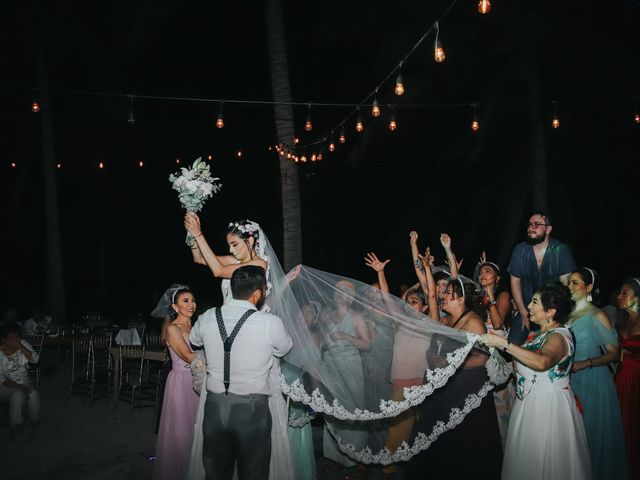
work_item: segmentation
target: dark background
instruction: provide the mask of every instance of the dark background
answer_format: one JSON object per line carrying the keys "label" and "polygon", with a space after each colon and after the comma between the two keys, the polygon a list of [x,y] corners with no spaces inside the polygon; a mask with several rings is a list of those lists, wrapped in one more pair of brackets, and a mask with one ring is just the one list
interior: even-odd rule
{"label": "dark background", "polygon": [[[173,282],[189,282],[203,305],[220,302],[219,285],[204,267],[193,265],[184,238],[180,207],[167,176],[200,156],[212,155],[212,171],[223,182],[223,190],[209,201],[202,213],[204,230],[215,251],[225,252],[224,230],[231,219],[250,218],[260,223],[279,252],[283,246],[278,157],[267,146],[277,143],[272,106],[224,104],[225,129],[215,129],[218,103],[134,99],[135,125],[127,124],[129,101],[126,97],[78,94],[88,92],[205,98],[272,100],[264,4],[260,2],[118,1],[110,2],[27,2],[5,7],[0,26],[0,156],[2,247],[0,286],[0,306],[17,308],[22,316],[45,301],[47,241],[44,224],[45,195],[42,159],[42,123],[29,107],[37,95],[39,58],[43,58],[50,95],[56,173],[69,323],[77,320],[85,309],[101,310],[120,322],[138,311],[149,312],[162,291]],[[448,57],[442,65],[434,63],[431,35],[408,60],[402,70],[407,92],[402,98],[392,95],[394,74],[380,91],[379,102],[397,104],[398,131],[388,132],[389,108],[376,120],[364,108],[365,132],[356,135],[352,118],[346,125],[348,142],[318,164],[299,165],[302,208],[303,264],[365,281],[375,281],[375,275],[362,261],[367,250],[393,260],[387,269],[393,288],[413,280],[407,232],[418,230],[421,246],[431,245],[441,260],[438,235],[447,231],[468,275],[481,251],[506,266],[512,246],[524,238],[525,225],[536,198],[532,179],[534,147],[541,145],[532,133],[539,121],[546,125],[542,147],[546,161],[547,207],[554,220],[554,236],[572,245],[578,263],[600,271],[605,294],[627,276],[640,274],[637,240],[640,125],[633,123],[634,97],[640,96],[640,9],[637,1],[528,2],[495,0],[490,15],[477,14],[475,2],[460,0],[440,23],[440,37]],[[301,102],[359,103],[389,72],[451,2],[408,2],[351,1],[296,2],[282,0],[293,100]],[[312,108],[314,131],[303,132],[307,107],[297,107],[295,128],[304,145],[336,127],[351,108]],[[473,102],[478,102],[480,132],[470,132]],[[552,101],[556,100],[561,129],[551,129]],[[403,104],[460,104],[404,109]]]}

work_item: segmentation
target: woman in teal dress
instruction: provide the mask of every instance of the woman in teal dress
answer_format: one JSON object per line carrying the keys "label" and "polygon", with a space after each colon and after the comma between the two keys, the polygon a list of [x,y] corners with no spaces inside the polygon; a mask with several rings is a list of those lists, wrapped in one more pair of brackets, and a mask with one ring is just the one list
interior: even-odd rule
{"label": "woman in teal dress", "polygon": [[597,275],[592,269],[582,268],[570,274],[568,287],[576,304],[568,323],[575,336],[576,342],[575,362],[572,371],[570,383],[583,408],[584,420],[590,451],[593,479],[628,479],[628,469],[621,417],[611,365],[618,359],[619,354],[617,334],[607,315],[592,304],[592,297],[597,292]]}

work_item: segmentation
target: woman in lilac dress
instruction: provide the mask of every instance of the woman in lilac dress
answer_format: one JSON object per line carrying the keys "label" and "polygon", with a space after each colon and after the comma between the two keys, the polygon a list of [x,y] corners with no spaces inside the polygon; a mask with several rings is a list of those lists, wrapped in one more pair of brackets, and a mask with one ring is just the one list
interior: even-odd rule
{"label": "woman in lilac dress", "polygon": [[172,368],[167,378],[165,389],[156,450],[156,459],[153,476],[154,480],[182,480],[185,476],[193,434],[198,403],[198,397],[192,387],[192,375],[189,366],[195,355],[191,349],[188,340],[191,329],[191,319],[196,309],[195,297],[186,286],[178,286],[168,289],[164,296],[170,299],[170,307],[176,315],[167,328],[166,341],[172,360]]}

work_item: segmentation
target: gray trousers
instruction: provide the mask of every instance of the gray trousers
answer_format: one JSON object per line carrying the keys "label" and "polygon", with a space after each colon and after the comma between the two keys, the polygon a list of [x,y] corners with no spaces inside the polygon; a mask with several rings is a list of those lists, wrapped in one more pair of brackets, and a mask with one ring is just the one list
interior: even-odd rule
{"label": "gray trousers", "polygon": [[271,449],[271,433],[272,421],[268,403],[268,396],[260,394],[240,395],[208,392],[205,405],[203,425],[203,461],[207,480],[232,480],[237,462],[238,480],[268,480]]}

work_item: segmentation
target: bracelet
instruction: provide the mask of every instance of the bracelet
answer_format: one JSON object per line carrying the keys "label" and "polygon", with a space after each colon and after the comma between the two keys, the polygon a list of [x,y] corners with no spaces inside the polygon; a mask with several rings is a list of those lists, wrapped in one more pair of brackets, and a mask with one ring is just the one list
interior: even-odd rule
{"label": "bracelet", "polygon": [[195,250],[199,248],[197,244],[196,245],[195,247],[191,247],[192,250]]}
{"label": "bracelet", "polygon": [[192,235],[194,239],[197,238],[201,237],[203,235],[202,232],[198,235]]}
{"label": "bracelet", "polygon": [[494,306],[498,305],[497,304],[497,301],[495,300],[493,300],[488,303],[489,307]]}

